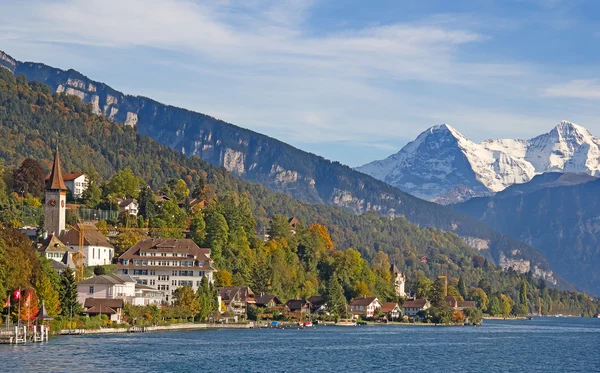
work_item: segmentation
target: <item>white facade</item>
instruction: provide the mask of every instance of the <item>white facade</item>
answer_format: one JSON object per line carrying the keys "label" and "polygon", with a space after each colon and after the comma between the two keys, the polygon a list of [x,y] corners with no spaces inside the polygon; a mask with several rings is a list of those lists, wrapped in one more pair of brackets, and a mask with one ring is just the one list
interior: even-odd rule
{"label": "white facade", "polygon": [[95,283],[91,284],[87,282],[89,279],[83,281],[77,285],[78,299],[78,303],[84,304],[86,298],[94,298],[111,299],[118,298],[135,297],[135,280],[131,279],[131,281],[125,281],[121,284],[99,283]]}
{"label": "white facade", "polygon": [[65,174],[64,177],[65,186],[70,190],[72,194],[75,199],[79,199],[83,197],[83,192],[87,189],[88,185],[88,179],[85,174],[75,175],[71,176],[70,174]]}
{"label": "white facade", "polygon": [[[85,257],[84,261],[84,265],[86,266],[107,265],[112,263],[112,259],[114,255],[114,250],[112,247],[98,246],[89,246],[85,245],[87,246],[83,246],[83,250]],[[78,246],[71,245],[69,246],[75,250],[78,250]]]}
{"label": "white facade", "polygon": [[185,286],[190,286],[196,293],[204,276],[211,284],[214,280],[213,275],[215,271],[212,261],[209,256],[210,249],[200,249],[191,239],[146,239],[139,242],[120,256],[117,266],[118,274],[131,276],[139,283],[162,292],[162,301],[166,303],[172,303],[175,289]]}

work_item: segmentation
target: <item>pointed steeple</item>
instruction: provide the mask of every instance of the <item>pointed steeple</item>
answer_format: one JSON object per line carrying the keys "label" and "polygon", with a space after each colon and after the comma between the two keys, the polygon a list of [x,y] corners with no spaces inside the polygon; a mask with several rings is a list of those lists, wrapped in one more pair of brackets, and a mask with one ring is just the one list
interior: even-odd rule
{"label": "pointed steeple", "polygon": [[60,163],[58,147],[58,142],[55,153],[53,165],[49,180],[48,180],[46,189],[51,190],[66,190],[67,188],[65,185],[61,170]]}

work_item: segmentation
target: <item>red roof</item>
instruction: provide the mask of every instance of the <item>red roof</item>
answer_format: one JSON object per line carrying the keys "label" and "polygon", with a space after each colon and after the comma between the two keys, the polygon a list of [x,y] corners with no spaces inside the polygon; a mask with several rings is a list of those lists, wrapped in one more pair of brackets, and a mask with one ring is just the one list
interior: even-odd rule
{"label": "red roof", "polygon": [[424,299],[417,299],[413,301],[405,301],[402,306],[402,308],[423,308],[427,303],[428,302]]}
{"label": "red roof", "polygon": [[[66,181],[72,181],[79,177],[85,175],[82,173],[65,173],[67,174],[62,174],[63,180]],[[49,180],[51,175],[49,174],[47,175],[46,176],[46,180]]]}
{"label": "red roof", "polygon": [[384,313],[388,313],[393,311],[398,305],[398,304],[394,302],[385,302],[387,303],[382,303],[381,307],[381,311]]}

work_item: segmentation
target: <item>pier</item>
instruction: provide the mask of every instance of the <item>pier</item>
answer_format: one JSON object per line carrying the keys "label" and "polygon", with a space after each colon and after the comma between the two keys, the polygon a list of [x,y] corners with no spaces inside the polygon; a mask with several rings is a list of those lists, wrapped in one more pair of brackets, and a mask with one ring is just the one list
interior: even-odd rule
{"label": "pier", "polygon": [[0,331],[0,344],[15,344],[36,343],[47,342],[49,337],[49,327],[45,325],[34,325],[29,328],[26,326],[14,326],[14,328]]}

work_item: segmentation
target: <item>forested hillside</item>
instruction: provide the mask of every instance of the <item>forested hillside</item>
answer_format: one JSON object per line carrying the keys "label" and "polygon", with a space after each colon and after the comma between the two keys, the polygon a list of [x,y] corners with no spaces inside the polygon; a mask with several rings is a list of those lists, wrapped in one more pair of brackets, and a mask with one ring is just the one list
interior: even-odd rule
{"label": "forested hillside", "polygon": [[[197,170],[205,170],[213,177],[223,178],[238,188],[253,188],[232,179],[222,171],[210,171],[195,155],[213,165],[221,166],[248,181],[257,182],[273,191],[288,193],[296,199],[337,206],[358,214],[373,210],[384,216],[404,216],[411,222],[423,227],[431,227],[456,233],[498,264],[524,271],[533,270],[537,275],[552,279],[551,267],[537,251],[518,241],[498,233],[481,223],[436,204],[418,199],[383,182],[339,164],[300,150],[277,140],[198,113],[166,105],[144,97],[126,95],[102,83],[95,82],[75,70],[65,71],[38,63],[17,61],[0,51],[0,65],[5,67],[14,74],[25,74],[29,81],[43,82],[51,87],[52,92],[61,92],[78,97],[91,105],[89,109],[80,108],[81,115],[102,114],[106,117],[136,128],[140,134],[146,134],[159,142],[191,157],[187,160],[175,153],[161,147],[157,154],[169,165],[176,163],[175,167],[165,167],[155,158],[142,166],[135,158],[154,153],[157,144],[142,137],[136,138],[136,132],[126,127],[114,131],[118,139],[96,138],[86,143],[98,150],[102,148],[103,155],[90,155],[83,160],[73,160],[82,171],[95,164],[103,177],[118,168],[130,165],[132,169],[154,185],[159,185],[174,174],[186,175],[193,183],[198,176]],[[270,201],[265,189],[259,188],[253,191],[253,195],[264,195],[267,200],[262,203],[274,211],[316,219],[320,215],[303,210],[307,205],[285,197],[277,197],[280,201]],[[350,240],[355,218],[327,208],[324,213],[345,229],[344,238]],[[61,139],[73,154],[81,154],[75,139],[81,128],[61,128]],[[50,159],[49,149],[24,149],[12,150],[8,161],[15,165],[16,158],[43,151],[44,159]],[[47,127],[35,129],[44,135],[36,139],[47,144],[58,129],[53,123],[46,123]],[[30,135],[19,139],[32,144],[35,136]],[[129,149],[121,148],[134,139],[137,146]],[[31,129],[14,127],[17,132]],[[373,246],[373,242],[363,242],[367,246]],[[16,142],[13,147],[23,143]]]}
{"label": "forested hillside", "polygon": [[558,274],[581,288],[596,294],[600,293],[600,275],[598,271],[600,264],[600,223],[598,215],[600,208],[600,180],[588,176],[574,175],[549,174],[538,176],[532,180],[531,184],[512,187],[494,197],[478,198],[452,207],[457,210],[482,221],[502,232],[524,241],[537,248],[542,252]]}

